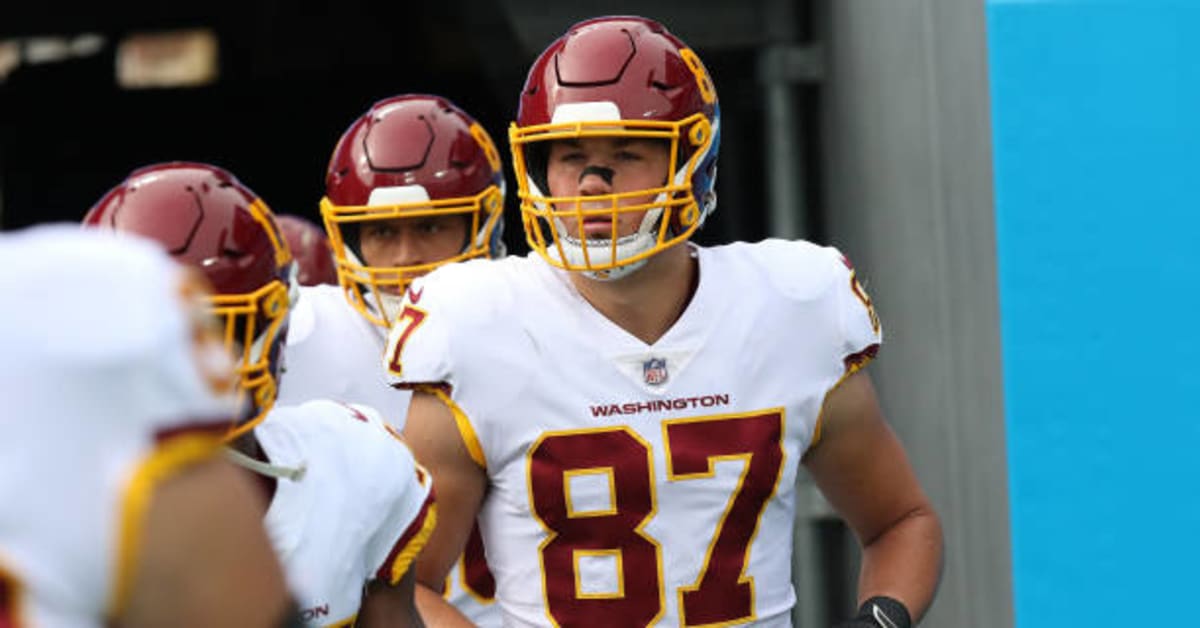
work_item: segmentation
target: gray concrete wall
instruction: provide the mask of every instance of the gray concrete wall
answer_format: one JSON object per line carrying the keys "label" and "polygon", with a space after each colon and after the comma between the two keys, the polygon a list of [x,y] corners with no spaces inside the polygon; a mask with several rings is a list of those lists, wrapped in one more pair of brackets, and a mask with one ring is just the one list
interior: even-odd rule
{"label": "gray concrete wall", "polygon": [[987,628],[1013,626],[1009,526],[996,273],[985,22],[983,0],[822,0],[819,27],[828,50],[822,104],[825,239],[843,249],[857,264],[885,324],[885,348],[872,370],[888,416],[906,445],[920,477],[940,511],[946,528],[947,552],[941,591],[923,626]]}

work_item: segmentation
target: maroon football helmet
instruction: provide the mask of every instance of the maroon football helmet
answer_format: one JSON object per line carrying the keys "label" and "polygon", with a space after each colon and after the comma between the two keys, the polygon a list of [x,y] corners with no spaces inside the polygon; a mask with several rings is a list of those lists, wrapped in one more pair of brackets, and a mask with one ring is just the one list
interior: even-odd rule
{"label": "maroon football helmet", "polygon": [[[321,211],[334,254],[338,279],[350,304],[372,323],[389,327],[393,308],[408,282],[440,265],[482,256],[499,257],[504,254],[502,216],[505,187],[500,156],[491,138],[479,123],[444,98],[426,95],[402,95],[378,101],[343,134],[334,151],[326,173],[326,195],[321,202]],[[449,214],[463,215],[468,221],[468,239],[459,255],[419,265],[399,267],[367,266],[359,248],[359,226],[366,221]]]}
{"label": "maroon football helmet", "polygon": [[[552,265],[604,278],[624,275],[658,252],[689,238],[715,208],[716,160],[720,134],[719,110],[714,83],[696,54],[658,22],[641,17],[617,16],[591,19],[574,25],[536,58],[521,94],[517,119],[510,127],[510,141],[525,234],[530,246]],[[547,162],[550,141],[590,137],[657,138],[670,146],[671,165],[663,186],[634,192],[583,197],[553,197],[547,186]],[[589,240],[582,231],[585,216],[611,219],[615,237],[601,241]],[[637,233],[622,237],[615,236],[619,214],[647,212]],[[621,205],[619,200],[653,194],[651,204]],[[564,227],[563,217],[575,217],[581,231],[573,233]],[[594,209],[596,202],[607,202],[609,207]]]}
{"label": "maroon football helmet", "polygon": [[230,441],[260,423],[276,399],[278,370],[290,307],[294,266],[292,255],[267,205],[230,173],[218,167],[200,163],[172,162],[137,169],[96,203],[83,220],[85,225],[141,235],[160,242],[176,260],[201,272],[213,287],[212,311],[223,324],[225,346],[240,359],[238,367],[246,414],[226,435]]}
{"label": "maroon football helmet", "polygon": [[331,248],[325,233],[318,225],[300,216],[281,214],[276,216],[276,221],[298,265],[298,283],[303,286],[326,284],[337,285],[338,281]]}

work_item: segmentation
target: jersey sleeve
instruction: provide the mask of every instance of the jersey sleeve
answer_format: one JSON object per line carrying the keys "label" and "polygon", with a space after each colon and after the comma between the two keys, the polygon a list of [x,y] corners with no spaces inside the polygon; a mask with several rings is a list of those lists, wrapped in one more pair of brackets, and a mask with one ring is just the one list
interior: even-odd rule
{"label": "jersey sleeve", "polygon": [[[849,259],[835,248],[826,247],[821,250],[827,261],[826,268],[831,282],[823,298],[825,311],[835,334],[828,349],[833,353],[829,356],[826,398],[848,377],[862,368],[875,358],[882,340],[882,329],[872,302]],[[825,414],[820,413],[814,425],[809,443],[810,448],[821,440]]]}
{"label": "jersey sleeve", "polygon": [[814,445],[821,439],[823,416],[823,400],[852,374],[864,367],[876,356],[882,340],[882,330],[872,302],[851,262],[837,249],[800,240],[769,239],[746,247],[747,256],[772,285],[772,292],[785,312],[783,324],[791,331],[779,340],[789,354],[804,356],[805,372],[803,376],[821,396],[812,399],[813,420],[802,431],[808,431],[806,449]]}
{"label": "jersey sleeve", "polygon": [[788,302],[796,304],[798,316],[807,311],[821,311],[818,320],[824,335],[828,335],[828,344],[822,342],[820,353],[832,352],[840,363],[852,371],[865,365],[875,354],[882,340],[882,329],[872,302],[850,260],[834,247],[820,246],[801,240],[794,241],[770,239],[749,247],[749,252],[759,267],[769,269],[768,274],[776,289]]}
{"label": "jersey sleeve", "polygon": [[366,483],[371,488],[366,500],[370,507],[366,514],[375,519],[373,529],[369,531],[365,551],[366,566],[373,579],[378,579],[394,585],[402,578],[428,540],[436,522],[436,510],[431,476],[416,462],[410,450],[397,433],[372,408],[355,405],[350,408],[365,418],[371,427],[372,455],[362,459],[371,463],[367,470],[373,481]]}
{"label": "jersey sleeve", "polygon": [[848,373],[854,372],[868,363],[874,358],[882,341],[882,327],[872,301],[865,289],[857,271],[848,258],[834,248],[826,248],[828,254],[837,258],[840,267],[835,266],[836,283],[833,287],[832,296],[840,320],[842,347],[842,358]]}
{"label": "jersey sleeve", "polygon": [[499,261],[469,261],[444,266],[411,284],[389,336],[384,359],[389,384],[397,388],[426,390],[435,394],[451,409],[458,430],[474,461],[485,468],[489,417],[510,402],[529,378],[528,366],[520,362],[525,357],[529,335],[521,332],[513,296]]}
{"label": "jersey sleeve", "polygon": [[432,289],[424,277],[411,284],[390,331],[384,355],[384,365],[390,385],[410,389],[423,384],[450,384],[454,372],[451,329],[455,327],[453,303],[446,299],[446,291]]}

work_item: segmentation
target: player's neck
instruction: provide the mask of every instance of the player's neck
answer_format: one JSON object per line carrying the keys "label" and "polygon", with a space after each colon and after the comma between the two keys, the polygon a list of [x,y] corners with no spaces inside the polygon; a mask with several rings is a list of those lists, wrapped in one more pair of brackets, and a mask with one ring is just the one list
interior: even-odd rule
{"label": "player's neck", "polygon": [[570,273],[571,281],[581,296],[598,311],[615,324],[647,344],[652,344],[662,337],[680,317],[690,301],[698,283],[698,264],[686,243],[681,243],[650,258],[646,265],[628,276],[615,281],[601,281],[589,278],[580,273]]}

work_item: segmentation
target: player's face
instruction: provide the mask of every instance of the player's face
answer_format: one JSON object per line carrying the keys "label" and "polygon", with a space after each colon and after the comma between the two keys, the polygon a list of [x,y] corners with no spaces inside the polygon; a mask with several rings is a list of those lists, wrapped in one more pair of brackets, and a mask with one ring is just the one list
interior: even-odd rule
{"label": "player's face", "polygon": [[[437,215],[364,222],[360,228],[360,247],[365,265],[376,267],[406,267],[430,264],[455,256],[463,250],[467,237],[466,219],[460,215]],[[397,288],[384,286],[388,291],[397,292]],[[424,273],[414,273],[409,276],[416,276]]]}
{"label": "player's face", "polygon": [[[667,179],[670,166],[668,143],[649,139],[614,137],[592,137],[553,141],[550,147],[547,171],[549,195],[559,197],[583,197],[617,194],[662,187]],[[612,212],[599,212],[583,218],[583,233],[587,238],[606,240],[612,237]],[[634,212],[621,212],[617,217],[617,237],[633,234],[640,225],[648,208]],[[617,202],[618,208],[651,203],[655,197],[653,193],[620,198]],[[583,210],[612,210],[611,200],[591,202],[585,201],[578,207]],[[578,218],[564,214],[561,219],[567,233],[579,234]],[[555,210],[574,210],[573,204],[556,204]]]}

